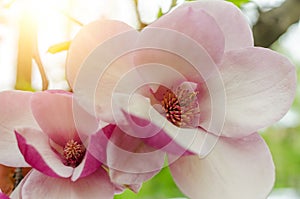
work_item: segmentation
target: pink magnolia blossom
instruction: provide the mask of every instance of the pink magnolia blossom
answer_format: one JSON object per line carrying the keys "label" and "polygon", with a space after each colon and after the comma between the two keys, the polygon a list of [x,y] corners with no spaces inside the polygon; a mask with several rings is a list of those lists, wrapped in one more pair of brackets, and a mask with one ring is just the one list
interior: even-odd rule
{"label": "pink magnolia blossom", "polygon": [[[9,197],[14,199],[39,198],[101,198],[106,199],[113,198],[115,187],[110,181],[106,171],[101,166],[102,163],[92,155],[89,150],[96,146],[99,148],[100,143],[96,143],[103,133],[109,133],[114,128],[110,125],[107,125],[91,136],[90,134],[98,125],[96,119],[86,112],[78,108],[74,108],[71,93],[60,91],[38,92],[37,93],[17,91],[5,91],[0,93],[0,101],[1,105],[0,114],[0,153],[1,151],[0,163],[6,165],[16,167],[33,167]],[[77,118],[73,115],[76,110]],[[81,120],[83,123],[76,123]]]}
{"label": "pink magnolia blossom", "polygon": [[0,199],[9,199],[9,197],[4,194],[1,190],[0,188]]}
{"label": "pink magnolia blossom", "polygon": [[[166,152],[174,180],[183,193],[193,199],[203,198],[208,199],[242,199],[266,198],[272,188],[275,177],[273,161],[268,147],[257,131],[272,124],[282,118],[289,108],[293,100],[296,88],[296,75],[294,66],[285,57],[271,50],[254,46],[251,30],[240,10],[232,4],[225,1],[205,0],[184,4],[151,24],[139,32],[122,22],[105,20],[92,23],[84,27],[75,38],[70,49],[67,67],[67,77],[74,91],[76,100],[90,113],[95,113],[100,119],[118,125],[111,137],[111,142],[108,146],[108,161],[117,171],[110,174],[111,179],[129,183],[140,182],[150,177],[145,174],[161,169],[161,156]],[[154,163],[149,167],[149,162]]]}

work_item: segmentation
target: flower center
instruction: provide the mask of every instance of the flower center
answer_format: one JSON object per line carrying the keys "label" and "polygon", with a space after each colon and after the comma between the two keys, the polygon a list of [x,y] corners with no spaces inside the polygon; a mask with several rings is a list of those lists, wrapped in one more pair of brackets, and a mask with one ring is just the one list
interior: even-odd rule
{"label": "flower center", "polygon": [[74,167],[74,168],[80,164],[85,154],[85,148],[82,144],[77,142],[72,139],[68,141],[64,147],[63,152],[63,156],[65,160],[65,165],[68,166]]}
{"label": "flower center", "polygon": [[193,91],[180,87],[178,87],[174,92],[169,90],[166,91],[161,102],[162,107],[165,112],[166,118],[175,125],[179,127],[190,128],[197,127],[198,125],[200,115],[200,111],[197,99],[197,92]]}

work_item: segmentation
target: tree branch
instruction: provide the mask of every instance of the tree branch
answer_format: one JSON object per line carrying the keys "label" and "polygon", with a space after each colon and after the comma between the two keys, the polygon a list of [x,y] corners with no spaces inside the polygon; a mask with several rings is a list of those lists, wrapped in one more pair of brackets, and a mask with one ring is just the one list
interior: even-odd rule
{"label": "tree branch", "polygon": [[28,6],[24,6],[22,13],[22,16],[20,22],[20,28],[18,46],[17,70],[15,89],[20,90],[32,90],[31,80],[32,66],[32,56],[34,48],[35,40],[37,36],[37,28],[35,23],[35,19],[32,14],[31,11]]}
{"label": "tree branch", "polygon": [[291,25],[298,22],[300,18],[300,0],[287,0],[279,7],[266,12],[261,12],[259,18],[257,22],[253,27],[253,32],[255,40],[255,45],[258,46],[268,47],[272,45],[280,36],[284,34]]}
{"label": "tree branch", "polygon": [[[22,16],[20,22],[20,28],[18,46],[17,74],[16,79],[15,89],[20,90],[33,90],[31,80],[32,82],[32,59],[36,62],[41,76],[42,82],[42,90],[46,90],[48,87],[48,80],[41,60],[38,49],[38,42],[37,37],[38,35],[37,22],[33,15],[31,10],[29,7],[30,4],[26,4],[23,9]],[[29,3],[28,1],[24,3]]]}
{"label": "tree branch", "polygon": [[147,24],[143,23],[141,19],[140,13],[138,7],[138,2],[139,4],[138,0],[133,0],[134,2],[135,10],[137,18],[139,25],[138,30],[142,30],[143,28],[147,26]]}

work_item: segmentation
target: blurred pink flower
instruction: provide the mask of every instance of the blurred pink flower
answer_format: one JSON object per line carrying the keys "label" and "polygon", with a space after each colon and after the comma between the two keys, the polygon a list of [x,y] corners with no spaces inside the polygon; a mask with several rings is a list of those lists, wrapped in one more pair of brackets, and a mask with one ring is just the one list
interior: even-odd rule
{"label": "blurred pink flower", "polygon": [[0,188],[0,199],[9,199],[9,197],[4,194],[1,190]]}
{"label": "blurred pink flower", "polygon": [[166,151],[172,174],[177,185],[189,198],[226,199],[239,199],[266,198],[273,186],[275,175],[273,161],[268,147],[257,131],[270,125],[282,118],[291,106],[296,91],[296,75],[294,66],[283,56],[271,50],[254,46],[251,29],[240,10],[232,4],[225,1],[205,0],[184,4],[151,24],[139,32],[119,21],[98,21],[85,26],[74,39],[70,48],[67,66],[67,76],[77,101],[90,113],[94,113],[102,120],[119,125],[111,135],[112,144],[108,144],[108,164],[124,171],[110,174],[111,178],[132,184],[136,181],[140,182],[150,177],[145,175],[160,169],[163,155],[162,151]]}
{"label": "blurred pink flower", "polygon": [[[96,143],[104,133],[108,133],[113,129],[111,125],[108,125],[94,134],[90,134],[94,128],[98,125],[95,119],[86,112],[79,108],[75,108],[72,100],[72,94],[62,91],[54,91],[31,93],[32,92],[10,91],[0,92],[0,101],[1,105],[0,114],[0,150],[1,154],[0,163],[6,165],[16,167],[32,167],[33,169],[29,172],[10,196],[12,198],[79,198],[113,198],[115,189],[113,185],[110,181],[106,171],[101,166],[102,163],[89,152],[96,144],[98,149],[101,143]],[[83,123],[77,123],[78,120]]]}

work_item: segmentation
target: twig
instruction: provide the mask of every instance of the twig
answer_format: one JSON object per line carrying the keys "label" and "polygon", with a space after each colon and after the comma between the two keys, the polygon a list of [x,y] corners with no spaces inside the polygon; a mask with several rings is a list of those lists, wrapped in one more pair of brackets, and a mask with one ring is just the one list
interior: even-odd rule
{"label": "twig", "polygon": [[141,30],[148,25],[149,24],[147,24],[143,22],[142,22],[140,13],[138,7],[138,0],[132,0],[134,1],[135,9],[136,14],[139,25],[138,29]]}
{"label": "twig", "polygon": [[38,67],[41,77],[42,81],[42,89],[43,91],[48,89],[49,82],[43,65],[38,51],[37,46],[36,47],[33,54],[33,59],[36,63]]}
{"label": "twig", "polygon": [[300,15],[300,0],[287,0],[279,7],[266,12],[261,12],[257,22],[253,27],[253,31],[255,40],[255,45],[259,46],[268,47],[272,45],[280,36],[284,34],[291,25],[299,21]]}

